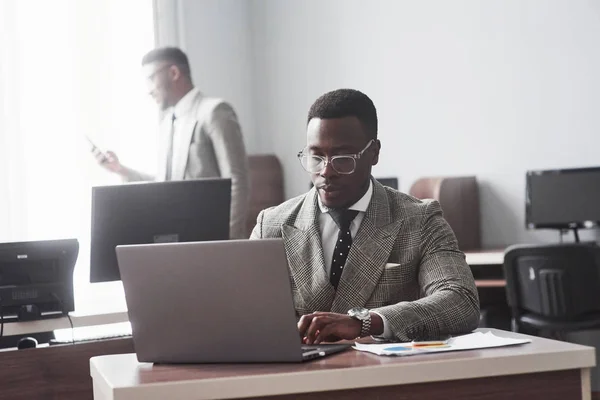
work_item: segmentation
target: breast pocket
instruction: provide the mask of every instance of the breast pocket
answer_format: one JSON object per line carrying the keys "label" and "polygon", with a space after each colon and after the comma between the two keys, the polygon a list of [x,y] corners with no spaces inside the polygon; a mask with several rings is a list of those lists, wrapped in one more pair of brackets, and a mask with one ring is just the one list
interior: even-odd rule
{"label": "breast pocket", "polygon": [[381,277],[378,283],[377,288],[372,299],[382,305],[388,305],[397,303],[401,301],[414,300],[414,294],[419,292],[414,288],[418,288],[418,278],[415,265],[411,262],[407,263],[390,263],[385,264]]}

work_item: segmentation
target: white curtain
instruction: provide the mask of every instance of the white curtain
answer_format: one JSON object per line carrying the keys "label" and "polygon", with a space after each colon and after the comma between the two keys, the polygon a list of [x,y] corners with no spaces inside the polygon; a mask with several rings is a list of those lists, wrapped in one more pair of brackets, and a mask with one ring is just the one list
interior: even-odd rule
{"label": "white curtain", "polygon": [[0,242],[70,238],[79,238],[80,252],[74,276],[76,292],[84,290],[89,281],[89,260],[91,189],[92,185],[117,184],[120,180],[99,167],[91,155],[85,136],[89,137],[102,148],[114,150],[126,164],[151,173],[155,163],[157,118],[157,107],[147,95],[140,67],[142,55],[154,47],[154,21],[152,0],[0,0]]}

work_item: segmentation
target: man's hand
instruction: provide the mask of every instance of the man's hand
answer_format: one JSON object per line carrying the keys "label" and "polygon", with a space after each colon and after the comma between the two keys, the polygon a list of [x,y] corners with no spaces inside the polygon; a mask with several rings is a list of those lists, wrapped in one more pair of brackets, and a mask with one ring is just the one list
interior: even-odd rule
{"label": "man's hand", "polygon": [[298,328],[305,344],[319,344],[325,341],[335,341],[344,339],[351,340],[360,336],[362,323],[352,318],[345,314],[340,314],[328,312],[315,312],[315,313],[303,315],[298,322]]}
{"label": "man's hand", "polygon": [[116,154],[110,150],[106,152],[94,152],[94,155],[99,164],[111,172],[121,174],[123,174],[124,168],[120,162]]}

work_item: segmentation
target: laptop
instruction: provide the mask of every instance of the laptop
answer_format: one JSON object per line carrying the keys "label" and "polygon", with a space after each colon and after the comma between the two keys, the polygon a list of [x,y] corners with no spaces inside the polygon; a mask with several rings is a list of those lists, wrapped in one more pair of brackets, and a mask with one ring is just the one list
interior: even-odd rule
{"label": "laptop", "polygon": [[265,239],[131,245],[116,246],[116,255],[125,293],[135,350],[139,362],[168,363],[209,363],[300,362],[330,355],[348,349],[350,344],[302,345],[297,325],[285,250],[281,239]]}

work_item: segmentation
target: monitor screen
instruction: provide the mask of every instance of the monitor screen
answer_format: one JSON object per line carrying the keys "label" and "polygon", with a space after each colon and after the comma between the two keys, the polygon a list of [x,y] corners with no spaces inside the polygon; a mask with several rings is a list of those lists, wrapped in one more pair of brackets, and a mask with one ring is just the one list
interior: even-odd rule
{"label": "monitor screen", "polygon": [[382,185],[390,187],[394,189],[398,190],[398,178],[376,178],[376,180],[380,182]]}
{"label": "monitor screen", "polygon": [[526,226],[531,229],[540,228],[556,228],[560,229],[575,228],[591,228],[598,225],[600,221],[600,167],[595,168],[587,168],[535,171],[528,171],[526,177]]}
{"label": "monitor screen", "polygon": [[231,179],[200,179],[194,180],[138,183],[109,186],[93,187],[92,194],[91,252],[90,267],[90,282],[120,281],[115,249],[117,245],[220,240],[229,240],[229,225],[231,194]]}
{"label": "monitor screen", "polygon": [[79,242],[75,239],[36,241],[8,243],[0,243],[0,312],[4,321],[39,319],[52,316],[59,316],[74,310],[73,283],[73,273],[79,250]]}

